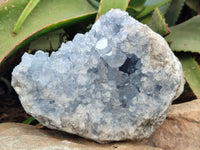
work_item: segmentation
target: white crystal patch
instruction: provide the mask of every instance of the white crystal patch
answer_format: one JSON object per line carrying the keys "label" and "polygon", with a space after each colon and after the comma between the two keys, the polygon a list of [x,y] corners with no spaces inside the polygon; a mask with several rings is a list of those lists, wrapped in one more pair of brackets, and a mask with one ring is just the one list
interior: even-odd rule
{"label": "white crystal patch", "polygon": [[99,40],[96,44],[96,49],[101,50],[105,49],[108,45],[108,41],[107,38],[103,38]]}

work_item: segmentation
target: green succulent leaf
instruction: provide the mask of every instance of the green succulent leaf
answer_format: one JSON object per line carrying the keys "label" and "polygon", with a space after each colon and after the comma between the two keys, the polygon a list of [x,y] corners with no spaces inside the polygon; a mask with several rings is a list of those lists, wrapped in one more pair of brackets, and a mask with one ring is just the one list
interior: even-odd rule
{"label": "green succulent leaf", "polygon": [[[145,24],[149,25],[152,18],[152,13],[150,13],[148,14],[143,17],[138,19],[139,21]],[[169,2],[165,4],[159,7],[158,7],[161,13],[161,14],[165,15],[168,10],[169,6],[170,6],[170,2]],[[141,12],[139,12],[135,13],[135,11],[133,15],[133,12],[131,16],[135,17],[136,16]],[[127,10],[131,11],[128,9],[127,9]]]}
{"label": "green succulent leaf", "polygon": [[200,13],[200,1],[198,0],[185,0],[186,5],[192,9],[194,11],[198,13]]}
{"label": "green succulent leaf", "polygon": [[13,33],[17,33],[18,31],[21,27],[24,22],[28,16],[30,14],[40,1],[41,0],[30,0],[30,1],[25,8],[18,19],[16,24],[13,30]]}
{"label": "green succulent leaf", "polygon": [[13,54],[20,48],[34,39],[43,34],[57,29],[75,24],[84,20],[94,20],[97,10],[85,0],[64,0],[60,1],[54,0],[49,1],[44,0],[40,2],[34,10],[28,17],[21,28],[19,33],[15,35],[12,34],[12,31],[17,20],[27,4],[29,0],[9,0],[8,2],[0,5],[0,19],[1,17],[0,24],[0,67],[5,60]]}
{"label": "green succulent leaf", "polygon": [[170,30],[171,33],[165,38],[170,44],[172,50],[174,51],[181,52],[179,51],[190,52],[195,52],[200,53],[200,17],[199,15],[187,20],[187,21],[175,26],[171,27]]}
{"label": "green succulent leaf", "polygon": [[150,14],[140,19],[137,19],[144,24],[149,25],[152,18],[152,14]]}
{"label": "green succulent leaf", "polygon": [[67,37],[66,38],[65,31],[62,29],[58,29],[60,30],[53,31],[45,34],[40,37],[39,37],[31,42],[29,48],[29,50],[34,51],[38,50],[49,51],[53,51],[57,50],[60,46],[62,42],[65,42]]}
{"label": "green succulent leaf", "polygon": [[145,5],[145,7],[136,17],[136,19],[140,19],[148,15],[153,12],[153,11],[156,7],[160,7],[164,5],[166,5],[166,4],[171,2],[171,0],[158,0],[160,1],[154,0],[147,0],[144,5]]}
{"label": "green succulent leaf", "polygon": [[168,11],[165,16],[166,20],[166,22],[167,22],[169,26],[171,26],[175,25],[176,21],[177,21],[181,11],[184,5],[184,1],[186,0],[172,0],[171,4],[168,10]]}
{"label": "green succulent leaf", "polygon": [[159,9],[164,16],[165,16],[165,15],[168,11],[171,4],[171,1],[167,3],[166,4],[159,7]]}
{"label": "green succulent leaf", "polygon": [[96,9],[98,9],[99,5],[100,4],[98,0],[86,0]]}
{"label": "green succulent leaf", "polygon": [[122,10],[126,11],[127,8],[130,0],[101,0],[98,12],[96,18],[97,21],[99,17],[107,12],[111,9],[113,8],[115,8],[113,9],[118,8]]}
{"label": "green succulent leaf", "polygon": [[130,0],[127,10],[127,11],[129,14],[130,15],[133,17],[136,17],[144,8],[145,7],[144,4],[146,1],[147,0]]}
{"label": "green succulent leaf", "polygon": [[199,66],[193,57],[189,54],[185,53],[185,54],[180,55],[179,60],[181,61],[183,68],[185,78],[191,89],[197,98],[200,98],[200,70]]}
{"label": "green succulent leaf", "polygon": [[[138,20],[143,23],[149,25],[151,20],[152,20],[152,15],[150,12],[149,14],[144,17],[143,17],[139,19]],[[159,9],[162,15],[165,15],[170,5],[170,3],[167,3],[159,7]]]}
{"label": "green succulent leaf", "polygon": [[168,34],[169,33],[169,29],[166,23],[165,24],[165,20],[160,10],[158,9],[160,8],[155,8],[155,9],[152,16],[149,26],[151,27],[151,29],[163,36]]}
{"label": "green succulent leaf", "polygon": [[26,120],[23,122],[21,123],[25,124],[29,124],[35,120],[35,118],[31,116],[32,117],[30,117]]}
{"label": "green succulent leaf", "polygon": [[146,1],[147,0],[130,0],[129,5],[129,7],[134,7],[134,8],[143,6]]}

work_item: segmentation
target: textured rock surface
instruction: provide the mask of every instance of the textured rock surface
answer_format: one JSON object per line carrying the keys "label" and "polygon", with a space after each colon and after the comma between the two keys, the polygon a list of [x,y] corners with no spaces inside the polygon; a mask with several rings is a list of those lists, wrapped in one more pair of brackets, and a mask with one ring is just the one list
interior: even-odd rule
{"label": "textured rock surface", "polygon": [[200,117],[199,119],[200,113],[200,99],[196,100],[193,100],[193,101],[181,104],[173,105],[170,107],[169,112],[167,118],[164,122],[152,135],[148,140],[148,143],[157,147],[164,148],[162,149],[169,150],[200,150]]}
{"label": "textured rock surface", "polygon": [[167,117],[170,118],[178,118],[190,121],[191,122],[193,122],[200,123],[200,100],[193,100],[193,101],[185,103],[174,105],[173,106],[169,108],[169,113]]}
{"label": "textured rock surface", "polygon": [[0,149],[3,150],[163,150],[160,148],[158,148],[146,145],[136,144],[129,142],[124,142],[108,144],[103,144],[105,145],[95,143],[95,142],[85,140],[85,139],[56,131],[50,131],[42,129],[38,129],[37,127],[28,125],[12,123],[2,123],[4,124],[0,124]]}
{"label": "textured rock surface", "polygon": [[48,53],[38,51],[35,55],[23,54],[22,61],[13,71],[12,75],[12,84],[18,94],[22,104],[26,111],[32,115],[44,125],[50,128],[56,129],[79,135],[100,142],[104,142],[124,140],[128,139],[132,140],[139,139],[150,136],[153,131],[160,125],[166,117],[171,101],[180,95],[183,89],[184,82],[182,68],[180,63],[171,51],[166,42],[161,36],[155,33],[147,26],[142,24],[135,20],[126,13],[119,10],[111,10],[97,21],[89,32],[85,34],[77,34],[72,41],[63,44],[57,52],[53,52],[50,57]]}

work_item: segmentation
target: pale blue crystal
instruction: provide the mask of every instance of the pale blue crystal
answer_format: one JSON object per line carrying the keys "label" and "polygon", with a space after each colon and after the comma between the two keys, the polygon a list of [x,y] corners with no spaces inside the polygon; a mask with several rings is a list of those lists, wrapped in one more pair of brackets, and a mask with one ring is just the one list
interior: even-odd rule
{"label": "pale blue crystal", "polygon": [[84,34],[77,34],[72,41],[62,44],[57,52],[53,52],[50,56],[47,52],[38,51],[33,55],[25,53],[22,58],[22,62],[13,70],[12,77],[12,84],[18,94],[22,104],[26,111],[37,119],[42,124],[50,128],[56,129],[79,135],[96,141],[101,143],[112,141],[141,139],[150,136],[153,131],[160,125],[166,117],[168,109],[173,99],[177,98],[183,90],[184,80],[181,64],[171,51],[167,43],[161,36],[154,32],[147,26],[140,23],[131,17],[125,12],[113,9],[99,18],[90,31]]}

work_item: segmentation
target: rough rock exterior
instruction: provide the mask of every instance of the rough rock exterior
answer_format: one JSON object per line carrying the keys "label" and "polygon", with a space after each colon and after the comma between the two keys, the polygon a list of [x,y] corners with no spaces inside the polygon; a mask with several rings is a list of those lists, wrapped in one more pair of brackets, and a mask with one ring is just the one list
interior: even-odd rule
{"label": "rough rock exterior", "polygon": [[200,103],[200,99],[198,99],[185,103],[183,103],[170,106],[169,111],[167,118],[161,126],[157,129],[156,130],[148,140],[148,144],[161,148],[165,150],[200,150]]}
{"label": "rough rock exterior", "polygon": [[26,111],[37,119],[41,123],[47,127],[60,130],[79,135],[86,138],[94,140],[101,143],[112,141],[129,140],[141,139],[150,136],[155,129],[163,122],[166,117],[169,107],[173,99],[177,98],[183,90],[184,82],[181,64],[173,54],[165,40],[159,35],[155,33],[147,26],[140,23],[131,17],[125,12],[113,9],[99,19],[88,33],[76,35],[73,40],[62,44],[59,50],[50,54],[39,51],[34,55],[25,53],[22,58],[22,62],[13,70],[12,77],[12,84],[18,94],[22,104]]}
{"label": "rough rock exterior", "polygon": [[51,130],[39,129],[38,127],[34,126],[17,123],[0,123],[0,150],[163,150],[163,149],[146,145],[130,142],[111,143],[107,144],[99,144],[95,142],[90,141],[77,136],[73,136],[69,134],[53,130]]}

